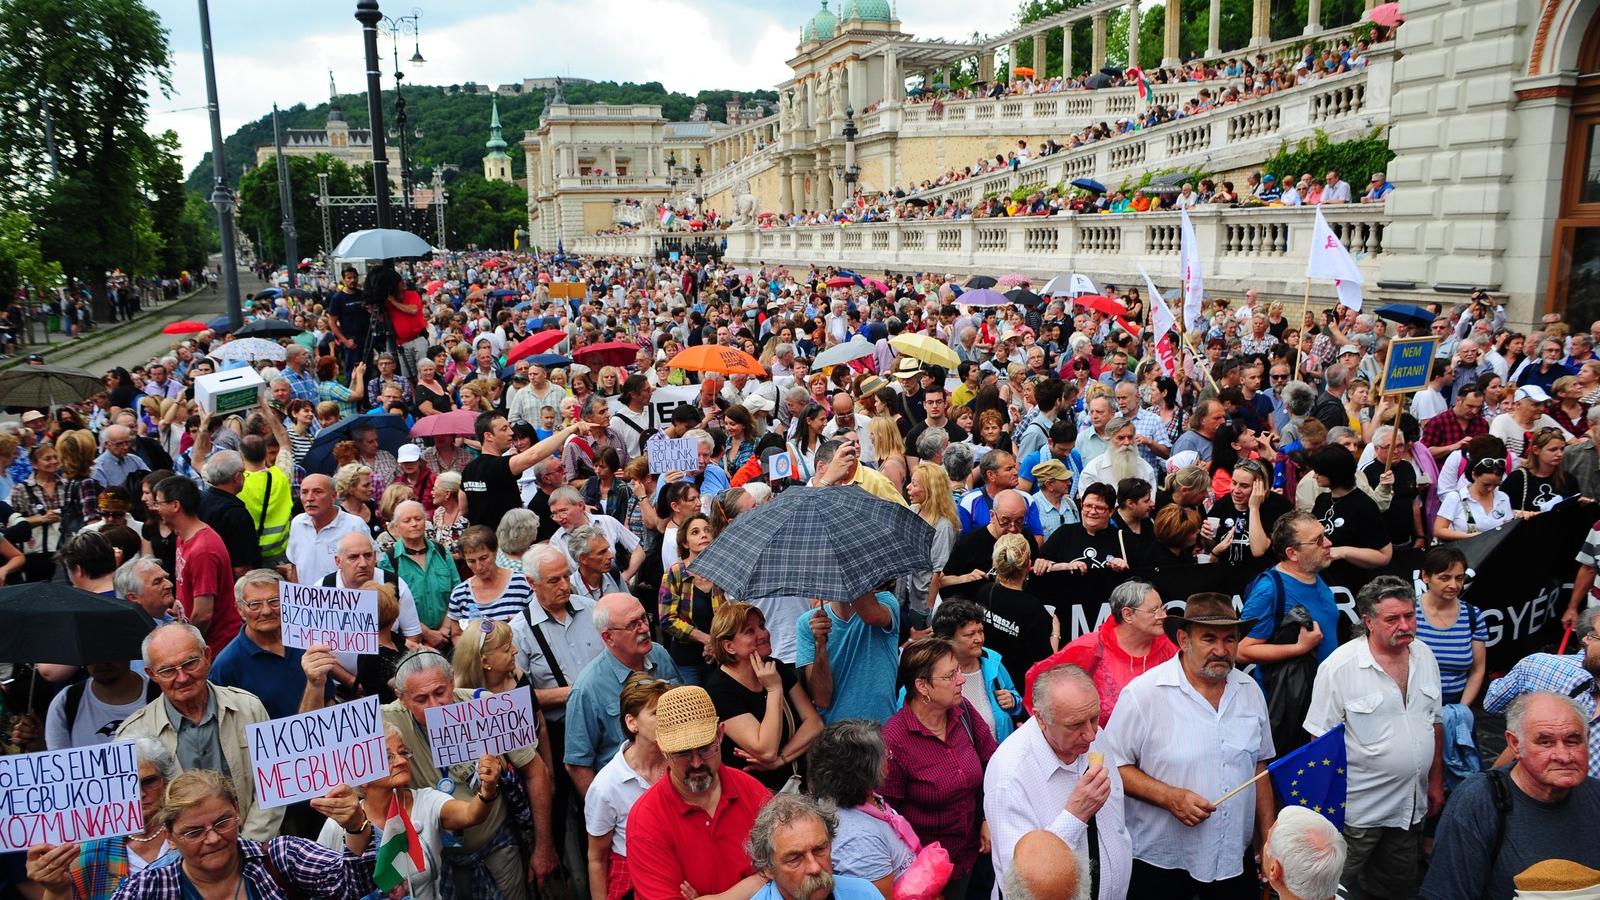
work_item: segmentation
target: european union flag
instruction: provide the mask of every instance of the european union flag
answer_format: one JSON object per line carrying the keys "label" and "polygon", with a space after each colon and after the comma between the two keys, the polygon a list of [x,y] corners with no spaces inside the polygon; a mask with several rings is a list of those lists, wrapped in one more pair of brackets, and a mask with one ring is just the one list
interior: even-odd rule
{"label": "european union flag", "polygon": [[1341,723],[1318,738],[1270,764],[1267,770],[1282,805],[1296,805],[1308,808],[1323,815],[1342,831],[1344,823],[1348,779],[1344,727]]}

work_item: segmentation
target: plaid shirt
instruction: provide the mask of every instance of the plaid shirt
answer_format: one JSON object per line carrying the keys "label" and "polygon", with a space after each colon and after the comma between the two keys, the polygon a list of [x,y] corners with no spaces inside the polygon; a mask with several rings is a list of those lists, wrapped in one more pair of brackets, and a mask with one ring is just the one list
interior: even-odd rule
{"label": "plaid shirt", "polygon": [[356,406],[352,401],[355,395],[348,387],[335,381],[322,381],[317,384],[318,394],[317,401],[332,401],[338,403],[341,419],[352,417],[357,414]]}
{"label": "plaid shirt", "polygon": [[1600,777],[1600,702],[1596,702],[1596,679],[1583,667],[1585,652],[1581,649],[1576,653],[1565,655],[1534,653],[1522,659],[1506,674],[1490,683],[1483,699],[1484,710],[1492,714],[1502,713],[1516,698],[1535,691],[1553,692],[1572,698],[1587,711],[1589,718],[1588,740],[1589,756],[1589,772],[1592,777]]}
{"label": "plaid shirt", "polygon": [[[111,896],[119,884],[129,876],[127,840],[124,836],[89,841],[80,845],[78,857],[71,870],[72,887],[74,900],[89,900]],[[158,866],[177,861],[176,851],[169,851],[150,865]]]}
{"label": "plaid shirt", "polygon": [[[289,900],[265,865],[268,854],[278,875],[305,895],[327,900],[360,900],[375,890],[373,879],[376,840],[359,856],[333,851],[313,841],[291,836],[279,836],[264,844],[242,838],[237,839],[249,895],[260,900]],[[182,868],[175,856],[171,863],[150,868],[123,880],[113,900],[183,900]]]}
{"label": "plaid shirt", "polygon": [[1483,418],[1473,417],[1464,427],[1452,408],[1428,420],[1423,426],[1422,441],[1427,447],[1438,447],[1450,445],[1464,438],[1468,438],[1488,433],[1488,424]]}
{"label": "plaid shirt", "polygon": [[[1159,416],[1149,409],[1141,408],[1131,417],[1136,434],[1147,438],[1170,449],[1173,439],[1170,437],[1167,424],[1162,421]],[[1147,446],[1139,445],[1139,453],[1158,473],[1163,472],[1166,460]]]}
{"label": "plaid shirt", "polygon": [[403,375],[397,374],[388,378],[377,377],[369,382],[366,389],[368,407],[377,407],[382,389],[389,383],[397,384],[402,390],[402,399],[408,406],[412,403],[413,393],[410,381]]}
{"label": "plaid shirt", "polygon": [[290,384],[293,399],[301,399],[316,405],[320,398],[317,380],[311,372],[299,373],[285,366],[281,374]]}
{"label": "plaid shirt", "polygon": [[964,699],[960,708],[950,712],[942,741],[921,724],[908,706],[901,708],[883,727],[883,738],[888,751],[888,772],[881,790],[882,797],[909,821],[924,845],[938,840],[949,853],[957,875],[971,871],[977,859],[979,843],[978,829],[973,826],[980,819],[979,798],[983,782],[983,770],[998,746],[988,726]]}

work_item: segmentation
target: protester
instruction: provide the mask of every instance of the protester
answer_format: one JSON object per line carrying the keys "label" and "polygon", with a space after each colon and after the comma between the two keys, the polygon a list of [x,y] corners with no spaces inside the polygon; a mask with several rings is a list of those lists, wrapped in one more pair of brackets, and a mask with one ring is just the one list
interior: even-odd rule
{"label": "protester", "polygon": [[834,875],[831,857],[832,844],[838,828],[837,812],[801,794],[780,793],[765,804],[752,824],[747,846],[749,856],[756,871],[770,880],[755,896],[759,900],[878,900],[880,896],[872,882],[846,875]]}
{"label": "protester", "polygon": [[1276,892],[1280,900],[1336,900],[1346,857],[1345,839],[1327,817],[1299,806],[1287,805],[1279,814],[1262,852],[1262,873],[1269,887]]}
{"label": "protester", "polygon": [[666,774],[666,759],[657,743],[659,722],[656,715],[660,699],[671,687],[668,682],[637,672],[624,682],[619,703],[619,713],[627,742],[596,775],[584,800],[584,815],[588,836],[588,879],[593,900],[620,900],[634,888],[628,871],[626,829],[630,811],[645,792]]}
{"label": "protester", "polygon": [[727,602],[718,609],[711,622],[709,650],[718,667],[707,674],[705,686],[714,703],[724,731],[723,756],[727,765],[748,771],[772,791],[801,780],[805,752],[824,727],[792,665],[771,657],[771,642],[762,611],[748,604]]}
{"label": "protester", "polygon": [[835,873],[854,876],[873,883],[884,898],[894,897],[894,883],[905,874],[925,847],[910,824],[884,800],[880,793],[888,755],[879,724],[860,719],[845,719],[825,728],[812,746],[807,784],[810,795],[835,806],[839,822],[832,849]]}
{"label": "protester", "polygon": [[849,718],[862,718],[884,724],[894,712],[895,673],[901,612],[892,594],[885,592],[868,593],[851,601],[828,601],[800,615],[796,625],[796,668],[805,679],[806,690],[827,724]]}
{"label": "protester", "polygon": [[929,625],[934,636],[949,641],[956,649],[958,663],[965,679],[963,693],[994,734],[997,741],[1004,741],[1026,715],[1021,698],[1000,654],[986,646],[986,614],[984,608],[969,601],[953,600],[940,605]]}
{"label": "protester", "polygon": [[1156,590],[1147,582],[1131,580],[1114,587],[1109,600],[1110,614],[1098,629],[1080,636],[1059,651],[1032,665],[1025,673],[1025,705],[1033,712],[1036,681],[1046,672],[1063,665],[1073,665],[1088,674],[1096,689],[1099,700],[1099,725],[1104,728],[1123,689],[1134,678],[1174,657],[1178,650],[1165,633],[1166,607]]}

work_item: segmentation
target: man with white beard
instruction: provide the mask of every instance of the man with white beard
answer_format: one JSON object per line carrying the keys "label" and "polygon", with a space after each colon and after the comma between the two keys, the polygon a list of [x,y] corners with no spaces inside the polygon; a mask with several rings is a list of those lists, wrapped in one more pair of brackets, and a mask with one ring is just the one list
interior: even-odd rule
{"label": "man with white beard", "polygon": [[1131,419],[1119,416],[1107,423],[1106,432],[1110,437],[1106,451],[1086,464],[1078,480],[1077,491],[1079,497],[1090,484],[1105,483],[1115,489],[1122,480],[1129,478],[1140,478],[1151,484],[1157,482],[1153,467],[1139,454],[1136,442],[1136,429]]}

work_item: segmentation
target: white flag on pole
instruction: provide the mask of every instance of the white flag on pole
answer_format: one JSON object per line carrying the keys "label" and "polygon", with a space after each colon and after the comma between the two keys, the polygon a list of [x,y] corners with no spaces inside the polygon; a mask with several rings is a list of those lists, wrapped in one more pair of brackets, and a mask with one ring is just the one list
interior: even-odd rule
{"label": "white flag on pole", "polygon": [[1191,221],[1186,208],[1182,209],[1180,231],[1180,262],[1182,273],[1184,305],[1183,312],[1186,325],[1190,327],[1202,315],[1204,295],[1203,274],[1201,270],[1200,253]]}
{"label": "white flag on pole", "polygon": [[1362,308],[1362,291],[1363,277],[1356,263],[1345,246],[1326,221],[1320,206],[1315,209],[1314,229],[1309,249],[1306,275],[1308,279],[1325,279],[1334,281],[1341,304],[1358,311]]}
{"label": "white flag on pole", "polygon": [[1153,332],[1157,337],[1157,358],[1165,376],[1174,377],[1176,368],[1172,346],[1172,334],[1176,325],[1172,312],[1156,286],[1143,267],[1139,265],[1138,270],[1144,279],[1149,298],[1151,313],[1151,325]]}

